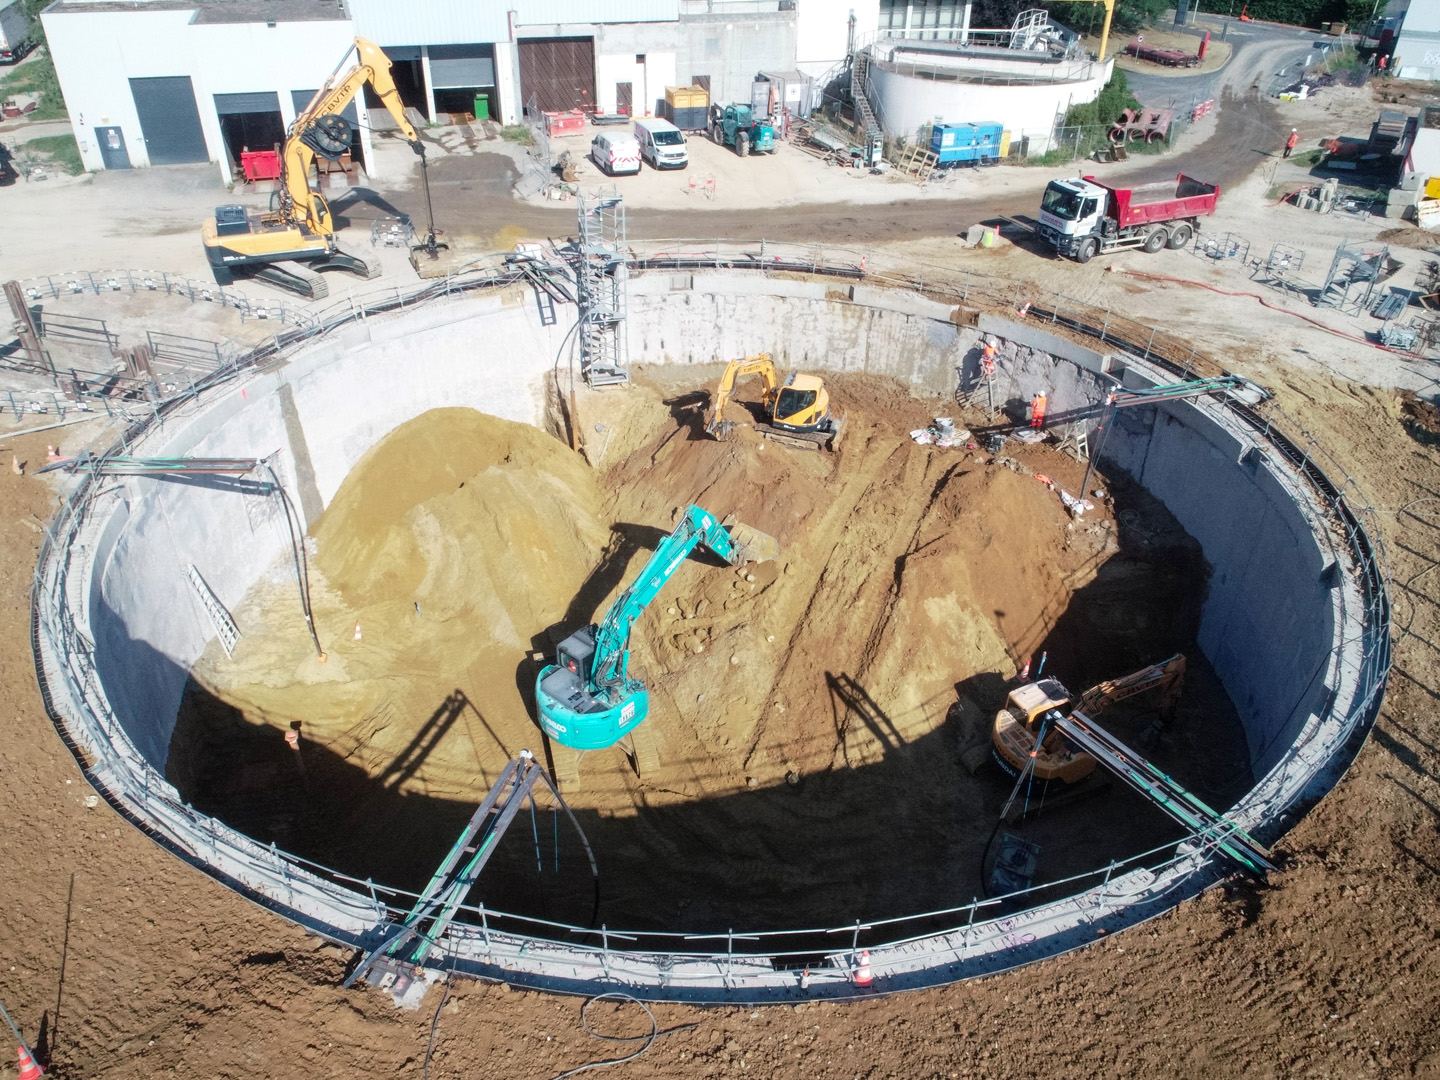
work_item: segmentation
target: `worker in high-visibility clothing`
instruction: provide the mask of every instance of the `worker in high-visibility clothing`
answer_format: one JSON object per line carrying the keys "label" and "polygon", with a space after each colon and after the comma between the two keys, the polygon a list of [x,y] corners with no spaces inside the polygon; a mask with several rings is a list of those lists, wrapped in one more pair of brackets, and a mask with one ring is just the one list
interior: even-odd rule
{"label": "worker in high-visibility clothing", "polygon": [[1044,392],[1035,394],[1031,401],[1030,418],[1030,427],[1037,430],[1043,429],[1047,406],[1047,399]]}
{"label": "worker in high-visibility clothing", "polygon": [[987,380],[995,374],[997,349],[994,340],[987,338],[983,345],[981,357],[981,375],[982,381]]}

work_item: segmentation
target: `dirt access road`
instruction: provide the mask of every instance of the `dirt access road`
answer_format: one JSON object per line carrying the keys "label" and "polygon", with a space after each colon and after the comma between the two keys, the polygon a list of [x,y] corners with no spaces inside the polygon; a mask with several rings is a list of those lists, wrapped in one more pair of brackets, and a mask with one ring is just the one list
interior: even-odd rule
{"label": "dirt access road", "polygon": [[[1220,97],[1217,117],[1191,134],[1200,141],[1179,153],[1159,159],[1106,167],[1087,162],[1050,169],[1024,169],[1025,178],[1005,184],[1005,192],[956,200],[913,199],[873,206],[820,203],[746,210],[669,211],[627,206],[627,225],[631,238],[721,237],[849,244],[865,244],[963,233],[970,224],[999,217],[1035,214],[1040,190],[1052,177],[1091,170],[1117,182],[1143,183],[1169,179],[1182,172],[1229,187],[1250,174],[1258,164],[1281,150],[1289,121],[1275,103],[1251,89],[1306,49],[1317,35],[1301,31],[1255,28],[1237,46],[1230,62],[1221,72],[1168,80],[1161,86],[1167,98],[1186,101],[1197,95]],[[541,207],[513,200],[509,190],[519,175],[509,157],[481,152],[477,156],[438,160],[429,173],[437,222],[451,234],[488,240],[502,233],[562,237],[574,231],[574,206]],[[417,182],[408,189],[388,194],[388,203],[419,221],[424,221],[423,195]],[[358,222],[390,212],[356,198],[337,200],[337,211]]]}

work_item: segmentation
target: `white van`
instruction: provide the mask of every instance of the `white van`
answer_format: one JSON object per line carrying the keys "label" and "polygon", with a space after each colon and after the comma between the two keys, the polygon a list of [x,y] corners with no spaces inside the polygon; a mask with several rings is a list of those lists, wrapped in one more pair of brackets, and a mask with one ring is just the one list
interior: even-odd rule
{"label": "white van", "polygon": [[688,155],[684,134],[671,122],[662,118],[645,118],[635,121],[634,133],[640,147],[641,156],[657,169],[684,169],[688,164]]}
{"label": "white van", "polygon": [[637,174],[641,168],[640,144],[633,135],[623,132],[604,132],[593,138],[591,146],[591,157],[602,171],[610,175]]}

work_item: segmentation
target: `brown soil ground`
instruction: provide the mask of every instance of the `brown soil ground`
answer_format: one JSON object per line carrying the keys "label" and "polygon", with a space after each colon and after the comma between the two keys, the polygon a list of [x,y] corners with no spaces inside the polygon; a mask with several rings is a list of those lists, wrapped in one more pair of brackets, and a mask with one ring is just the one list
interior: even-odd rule
{"label": "brown soil ground", "polygon": [[[166,771],[187,800],[251,834],[353,875],[413,890],[423,884],[502,767],[521,747],[543,748],[533,717],[534,654],[605,611],[691,500],[774,535],[780,558],[735,569],[701,556],[688,559],[634,629],[631,664],[652,690],[646,733],[660,761],[639,776],[622,748],[586,754],[563,792],[599,856],[603,918],[609,925],[706,931],[830,925],[956,905],[984,892],[981,863],[1012,783],[990,767],[971,777],[959,755],[980,742],[1019,664],[1048,653],[1048,671],[1079,689],[1184,649],[1198,659],[1184,711],[1169,727],[1143,706],[1108,715],[1119,733],[1143,736],[1157,761],[1213,798],[1234,797],[1249,782],[1239,721],[1192,645],[1207,574],[1198,550],[1159,505],[1128,486],[1117,492],[1119,526],[1106,503],[1077,523],[1035,471],[1077,488],[1083,467],[1044,444],[1002,456],[918,446],[905,433],[945,408],[884,379],[843,375],[829,381],[847,420],[838,454],[786,449],[746,427],[721,443],[702,434],[696,382],[717,371],[651,372],[626,394],[586,395],[581,414],[596,472],[548,434],[462,409],[435,410],[397,429],[358,462],[317,527],[313,595],[328,662],[316,663],[285,567],[255,588],[236,613],[245,635],[229,659],[216,645],[195,668]],[[1054,880],[1157,846],[1174,830],[1127,790],[1111,789],[1073,809],[1012,828],[1043,847],[1040,880]],[[518,829],[499,850],[476,895],[494,908],[588,924],[592,889],[582,853],[567,834],[560,875],[537,879],[532,829]],[[281,733],[295,726],[305,739],[301,763],[285,748]],[[554,832],[546,828],[543,864],[553,866]]]}
{"label": "brown soil ground", "polygon": [[[1201,1078],[1440,1077],[1440,908],[1440,607],[1434,568],[1440,559],[1440,440],[1427,410],[1404,410],[1399,395],[1344,379],[1384,381],[1368,353],[1258,311],[1156,289],[1144,297],[1146,317],[1172,319],[1233,370],[1263,381],[1321,445],[1338,455],[1376,506],[1392,570],[1396,667],[1376,729],[1346,778],[1277,846],[1283,865],[1266,887],[1217,890],[1142,928],[1062,959],[980,982],[850,1005],[655,1010],[661,1026],[697,1025],[667,1037],[615,1074],[634,1078],[771,1076],[794,1080],[1180,1076]],[[337,988],[348,957],[248,903],[156,847],[101,804],[88,808],[84,779],[43,714],[28,651],[29,584],[41,527],[56,505],[50,484],[0,467],[0,717],[0,813],[6,823],[0,891],[0,997],[60,1077],[252,1077],[277,1075],[419,1077],[433,1032],[432,1078],[508,1075],[541,1079],[617,1051],[580,1030],[578,1001],[457,983],[437,1017],[438,987],[418,1013],[399,1013],[381,993]],[[983,206],[899,205],[878,213],[806,207],[784,221],[798,238],[832,242],[954,232],[999,210],[1033,212],[1033,199]],[[1233,153],[1219,164],[1236,180],[1279,144],[1291,120],[1263,103],[1234,110],[1221,132]],[[543,236],[573,227],[569,211],[537,216],[455,184],[443,217],[486,237],[514,217]],[[1053,280],[1072,295],[1100,301],[1104,276],[1091,267]],[[1378,81],[1377,102],[1433,100],[1433,86]],[[620,1016],[594,1015],[599,1031],[630,1035],[649,1029],[633,1007]],[[708,232],[747,236],[775,215],[730,215]],[[37,462],[52,432],[4,440],[4,449]],[[1209,144],[1189,170],[1217,178]],[[603,466],[620,458],[600,435],[596,453]],[[1050,264],[1033,259],[1015,273],[1048,273]],[[149,237],[154,214],[132,215]],[[1329,371],[1297,347],[1324,354]]]}
{"label": "brown soil ground", "polygon": [[[747,1010],[658,1008],[659,1023],[699,1026],[665,1038],[625,1071],[632,1077],[767,1075],[782,1077],[1121,1077],[1145,1073],[1201,1077],[1439,1076],[1440,921],[1434,899],[1440,880],[1440,666],[1435,588],[1440,462],[1433,442],[1404,425],[1398,396],[1300,372],[1271,371],[1270,385],[1320,442],[1339,454],[1380,508],[1395,581],[1397,667],[1377,730],[1345,781],[1278,846],[1284,865],[1267,888],[1212,893],[1141,929],[1069,957],[994,979],[858,1005]],[[398,1013],[380,993],[337,989],[346,958],[173,859],[100,805],[87,809],[85,782],[43,714],[26,648],[30,567],[55,496],[46,482],[0,470],[0,539],[9,555],[0,570],[0,701],[7,719],[0,783],[9,871],[0,879],[6,1004],[32,1039],[42,1025],[60,1077],[250,1077],[304,1071],[311,1076],[420,1075],[438,988],[418,1014]],[[467,983],[455,987],[440,1017],[430,1076],[548,1075],[614,1052],[580,1031],[575,1001]],[[20,459],[42,457],[48,432],[12,441]],[[643,1032],[643,1017],[625,1015],[602,1031]]]}

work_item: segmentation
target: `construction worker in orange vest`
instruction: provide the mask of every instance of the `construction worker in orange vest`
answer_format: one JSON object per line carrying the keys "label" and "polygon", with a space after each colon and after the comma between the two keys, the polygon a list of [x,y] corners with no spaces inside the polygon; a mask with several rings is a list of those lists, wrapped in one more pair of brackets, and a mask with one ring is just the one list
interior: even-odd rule
{"label": "construction worker in orange vest", "polygon": [[1298,143],[1298,130],[1293,128],[1285,143],[1284,148],[1283,157],[1288,158]]}
{"label": "construction worker in orange vest", "polygon": [[987,338],[983,345],[981,359],[981,375],[982,381],[987,380],[995,374],[997,349],[993,339]]}
{"label": "construction worker in orange vest", "polygon": [[1032,429],[1043,429],[1047,406],[1046,394],[1042,392],[1034,395],[1031,402],[1030,425]]}

